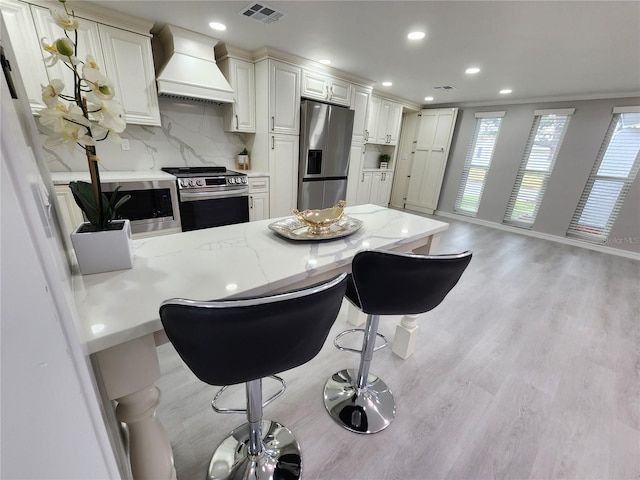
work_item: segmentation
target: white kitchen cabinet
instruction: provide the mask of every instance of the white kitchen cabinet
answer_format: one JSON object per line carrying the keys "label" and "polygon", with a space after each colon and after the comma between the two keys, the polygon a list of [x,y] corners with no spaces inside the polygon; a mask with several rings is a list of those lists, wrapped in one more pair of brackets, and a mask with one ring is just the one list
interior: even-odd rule
{"label": "white kitchen cabinet", "polygon": [[223,105],[223,118],[225,131],[234,132],[255,133],[256,129],[255,100],[255,68],[253,63],[242,59],[231,57],[227,57],[217,62],[220,69],[234,91],[234,103]]}
{"label": "white kitchen cabinet", "polygon": [[354,112],[354,122],[352,138],[352,143],[365,143],[367,126],[367,118],[369,105],[369,101],[371,94],[371,89],[355,85],[352,85],[351,103],[350,107]]}
{"label": "white kitchen cabinet", "polygon": [[356,205],[366,204],[370,203],[371,188],[372,178],[372,172],[361,172],[359,182],[357,188]]}
{"label": "white kitchen cabinet", "polygon": [[125,118],[128,123],[160,126],[161,124],[152,53],[150,39],[146,36],[105,25],[98,24],[98,28],[107,75],[114,83],[117,96],[125,110]]}
{"label": "white kitchen cabinet", "polygon": [[307,70],[303,70],[301,84],[301,96],[308,98],[324,101],[339,105],[350,106],[351,102],[351,83],[322,73]]}
{"label": "white kitchen cabinet", "polygon": [[393,171],[389,170],[385,171],[362,171],[360,181],[358,186],[356,202],[357,205],[370,203],[386,207],[389,205],[393,176]]}
{"label": "white kitchen cabinet", "polygon": [[[86,12],[76,11],[76,17],[79,23],[78,34],[78,50],[77,57],[84,62],[88,53],[92,55],[104,73],[114,84],[116,96],[124,108],[126,121],[131,124],[160,125],[160,117],[150,36],[122,28],[115,24],[104,24],[84,17]],[[35,36],[29,42],[39,48],[41,37],[46,37],[48,44],[65,35],[64,31],[53,21],[49,9],[36,5],[27,5],[30,9],[31,18],[28,23],[35,27]],[[29,89],[34,92],[29,94],[30,99],[35,93],[35,82],[45,84],[58,77],[65,83],[65,94],[73,87],[73,73],[60,60],[57,64],[45,70],[46,79],[37,72],[33,73],[33,78],[27,78],[32,72],[26,71],[22,73],[24,84],[34,83]],[[42,53],[20,51],[25,55],[25,62],[35,66],[42,63]],[[43,107],[32,104],[33,113]],[[9,28],[12,39],[14,35]],[[27,29],[21,35],[26,35]]]}
{"label": "white kitchen cabinet", "polygon": [[270,59],[269,60],[269,109],[270,131],[272,133],[299,135],[300,109],[300,81],[301,69],[290,64]]}
{"label": "white kitchen cabinet", "polygon": [[[43,53],[37,33],[35,29],[29,4],[13,0],[1,0],[0,8],[15,55],[18,69],[22,78],[31,108],[34,113],[46,107],[41,98],[41,86],[49,83],[45,64],[43,58]],[[13,66],[14,75],[18,73]]]}
{"label": "white kitchen cabinet", "polygon": [[396,145],[397,143],[402,115],[402,105],[382,98],[371,95],[366,133],[366,142],[379,144]]}
{"label": "white kitchen cabinet", "polygon": [[359,204],[358,199],[358,193],[364,156],[365,147],[364,144],[358,143],[352,143],[350,150],[347,186],[346,200],[347,206],[351,206]]}
{"label": "white kitchen cabinet", "polygon": [[291,216],[291,209],[297,207],[297,191],[298,169],[299,143],[299,137],[291,135],[280,135],[275,134],[270,135],[269,158],[270,194],[270,217]]}
{"label": "white kitchen cabinet", "polygon": [[416,134],[416,145],[406,198],[405,205],[406,209],[429,214],[433,214],[437,206],[446,165],[458,110],[457,108],[443,108],[423,110],[421,112]]}
{"label": "white kitchen cabinet", "polygon": [[392,171],[384,171],[380,172],[373,172],[372,179],[370,199],[370,202],[382,206],[387,207],[390,201],[393,173]]}
{"label": "white kitchen cabinet", "polygon": [[265,176],[258,176],[254,177],[249,177],[249,221],[255,221],[269,218],[269,207],[270,203],[269,198],[269,192],[270,188],[269,183],[269,177]]}
{"label": "white kitchen cabinet", "polygon": [[[83,62],[86,60],[87,54],[91,54],[104,73],[109,77],[109,72],[105,65],[97,23],[92,21],[77,17],[79,25],[77,31],[78,36],[77,41],[77,58]],[[46,37],[45,40],[48,44],[52,44],[56,39],[65,37],[65,31],[54,22],[49,9],[31,5],[31,9],[37,33],[39,38]],[[74,77],[73,71],[62,61],[58,61],[55,65],[47,68],[49,80],[57,79],[61,79],[65,86],[64,93],[73,95]],[[75,41],[73,34],[70,34],[71,40]],[[117,98],[120,98],[120,92],[116,92]],[[80,73],[83,65],[79,65]]]}

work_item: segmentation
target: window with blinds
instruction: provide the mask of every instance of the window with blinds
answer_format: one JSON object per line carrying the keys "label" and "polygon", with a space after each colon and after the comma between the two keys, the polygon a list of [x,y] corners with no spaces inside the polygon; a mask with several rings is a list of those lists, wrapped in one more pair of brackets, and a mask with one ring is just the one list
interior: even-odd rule
{"label": "window with blinds", "polygon": [[476,114],[476,128],[466,157],[462,175],[454,207],[455,212],[471,216],[476,216],[493,155],[503,117],[506,112],[483,112]]}
{"label": "window with blinds", "polygon": [[566,235],[604,243],[608,238],[613,224],[621,208],[627,193],[640,168],[640,107],[623,107],[614,109],[613,118]]}
{"label": "window with blinds", "polygon": [[559,110],[535,110],[534,120],[525,151],[508,204],[503,223],[521,227],[531,227],[534,223],[545,192],[548,181],[553,169],[570,117],[576,109],[563,109]]}

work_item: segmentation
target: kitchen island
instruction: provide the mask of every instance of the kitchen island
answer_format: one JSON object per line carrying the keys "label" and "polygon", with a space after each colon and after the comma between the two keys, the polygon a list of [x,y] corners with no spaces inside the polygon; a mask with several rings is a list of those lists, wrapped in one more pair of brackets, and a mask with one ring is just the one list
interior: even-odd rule
{"label": "kitchen island", "polygon": [[[411,251],[421,247],[426,252],[433,252],[437,246],[440,233],[448,228],[446,223],[374,205],[347,207],[346,215],[362,221],[363,227],[347,237],[325,241],[294,241],[279,236],[267,227],[277,219],[245,223],[144,239],[134,241],[135,256],[133,269],[83,276],[75,274],[73,278],[73,293],[80,320],[81,335],[92,360],[97,377],[103,386],[106,398],[117,401],[116,418],[128,425],[130,462],[134,478],[175,478],[171,449],[166,433],[155,415],[161,397],[154,384],[160,373],[155,347],[166,341],[158,313],[161,301],[176,297],[203,300],[258,295],[307,286],[332,277],[344,271],[349,271],[352,258],[361,249],[377,249]],[[415,321],[410,320],[397,327],[409,336],[416,334]]]}

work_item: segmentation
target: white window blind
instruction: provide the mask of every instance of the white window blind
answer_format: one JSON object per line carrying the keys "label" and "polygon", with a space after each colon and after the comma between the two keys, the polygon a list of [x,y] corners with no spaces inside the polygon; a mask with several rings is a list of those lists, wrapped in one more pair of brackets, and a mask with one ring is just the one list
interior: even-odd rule
{"label": "white window blind", "polygon": [[640,168],[640,106],[632,112],[633,106],[614,110],[613,118],[566,235],[604,243],[608,238],[613,224],[624,202],[626,195]]}
{"label": "white window blind", "polygon": [[534,223],[559,151],[570,117],[575,109],[563,109],[561,110],[537,110],[534,115],[534,120],[525,151],[508,204],[504,219],[504,223],[522,227],[531,227]]}
{"label": "white window blind", "polygon": [[493,155],[503,117],[506,112],[484,112],[476,114],[476,128],[466,158],[454,207],[455,212],[471,216],[476,216]]}

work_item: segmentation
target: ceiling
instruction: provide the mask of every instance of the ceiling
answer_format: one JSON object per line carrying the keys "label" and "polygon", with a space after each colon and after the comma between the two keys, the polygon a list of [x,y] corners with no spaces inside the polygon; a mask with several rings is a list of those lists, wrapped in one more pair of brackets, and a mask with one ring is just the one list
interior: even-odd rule
{"label": "ceiling", "polygon": [[[252,51],[267,46],[313,60],[328,58],[332,60],[331,66],[375,82],[375,89],[423,105],[452,104],[462,105],[512,103],[546,100],[604,98],[640,95],[640,1],[306,1],[269,1],[262,4],[286,14],[279,20],[267,25],[239,14],[251,1],[103,0],[90,2],[155,22],[154,33],[168,23],[218,38],[225,43]],[[417,41],[407,40],[407,34],[416,30],[425,31],[425,38]],[[214,21],[227,24],[225,32],[212,31],[207,24]],[[467,67],[478,67],[481,71],[474,75],[464,74]],[[454,90],[444,91],[433,89],[443,85],[453,86]],[[500,95],[498,90],[509,88],[512,94]],[[384,88],[381,83],[388,80],[394,84]],[[434,96],[434,101],[425,102],[425,96]]]}

